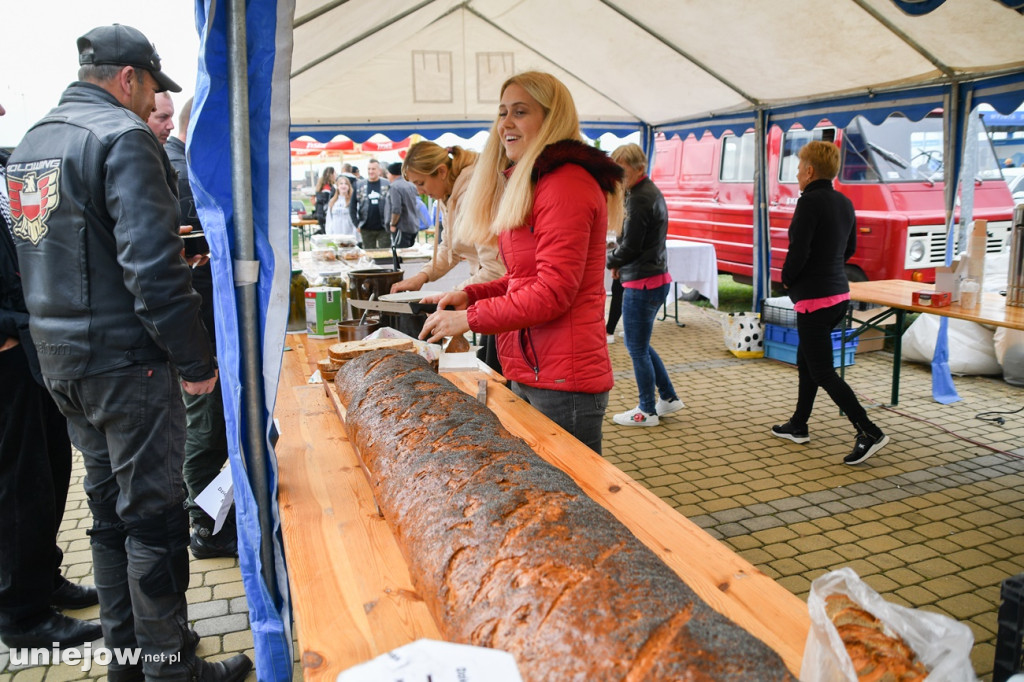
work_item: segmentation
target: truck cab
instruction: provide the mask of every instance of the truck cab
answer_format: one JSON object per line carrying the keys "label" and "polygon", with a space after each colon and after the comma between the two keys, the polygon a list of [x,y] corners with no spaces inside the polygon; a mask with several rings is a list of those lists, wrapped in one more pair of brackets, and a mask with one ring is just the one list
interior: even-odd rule
{"label": "truck cab", "polygon": [[[824,122],[810,131],[797,127],[785,132],[774,126],[768,134],[766,173],[771,252],[771,278],[781,282],[781,270],[788,248],[788,229],[800,191],[795,177],[798,150],[813,139],[836,143],[841,152],[841,167],[833,186],[853,201],[857,217],[858,242],[855,254],[846,266],[850,280],[904,279],[933,283],[935,267],[944,264],[946,244],[941,112],[935,112],[917,123],[895,114],[877,126],[858,116],[844,130]],[[738,281],[750,281],[753,270],[753,184],[755,144],[752,131],[739,136],[726,134],[717,140],[709,133],[700,138],[658,138],[651,178],[665,195],[670,217],[669,236],[715,244],[720,272],[732,274]],[[979,135],[973,218],[988,220],[988,253],[997,253],[1008,247],[1013,202],[987,135]]]}

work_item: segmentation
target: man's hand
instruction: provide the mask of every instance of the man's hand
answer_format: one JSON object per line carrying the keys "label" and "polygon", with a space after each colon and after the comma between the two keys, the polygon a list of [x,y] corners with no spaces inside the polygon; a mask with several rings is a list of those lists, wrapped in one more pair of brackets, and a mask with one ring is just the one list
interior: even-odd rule
{"label": "man's hand", "polygon": [[181,381],[182,386],[186,393],[193,395],[203,395],[211,393],[214,389],[218,380],[219,370],[215,370],[215,375],[209,379],[197,382],[192,382],[185,380]]}
{"label": "man's hand", "polygon": [[19,339],[15,337],[7,337],[3,343],[0,347],[0,353],[11,349],[19,345],[20,343]]}

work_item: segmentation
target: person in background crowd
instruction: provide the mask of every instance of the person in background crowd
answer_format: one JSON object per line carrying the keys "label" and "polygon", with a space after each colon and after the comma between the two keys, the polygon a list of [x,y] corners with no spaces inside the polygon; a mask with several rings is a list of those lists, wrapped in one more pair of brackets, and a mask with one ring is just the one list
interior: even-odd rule
{"label": "person in background crowd", "polygon": [[623,287],[620,279],[613,276],[611,287],[611,293],[606,325],[606,340],[609,345],[615,342],[615,330],[622,314]]}
{"label": "person in background crowd", "polygon": [[797,350],[798,392],[796,408],[786,424],[772,426],[772,435],[799,443],[810,442],[808,424],[819,385],[823,388],[852,423],[857,433],[854,449],[844,459],[844,464],[855,465],[865,461],[888,443],[890,439],[869,418],[850,387],[835,371],[831,334],[846,314],[850,299],[848,282],[844,266],[856,249],[856,220],[852,202],[833,188],[832,182],[839,170],[839,149],[829,141],[811,141],[798,152],[797,180],[801,191],[789,229],[789,248],[782,270],[782,279],[797,313],[798,346]]}
{"label": "person in background crowd", "polygon": [[166,145],[170,137],[170,133],[174,130],[174,106],[170,95],[165,92],[157,93],[155,100],[155,108],[147,120],[147,124],[156,136],[161,145]]}
{"label": "person in background crowd", "polygon": [[390,186],[386,203],[386,213],[390,228],[391,238],[397,248],[407,248],[415,244],[419,229],[419,209],[418,205],[422,203],[415,188],[412,183],[402,177],[402,163],[395,162],[389,165],[387,170]]}
{"label": "person in background crowd", "polygon": [[[469,265],[470,277],[454,287],[458,290],[475,283],[492,281],[505,274],[505,267],[498,254],[497,236],[487,233],[483,242],[467,242],[455,229],[460,203],[472,176],[478,154],[458,146],[444,148],[430,141],[420,141],[410,148],[404,161],[403,174],[418,190],[437,201],[444,225],[449,225],[436,240],[433,257],[418,273],[392,285],[392,293],[404,291],[418,291],[429,282],[436,281],[452,270],[464,258]],[[485,335],[480,339],[482,360],[497,371],[501,372],[494,335]]]}
{"label": "person in background crowd", "polygon": [[333,234],[351,236],[358,238],[358,234],[351,220],[350,205],[354,192],[349,175],[342,174],[337,177],[334,195],[330,199],[327,209],[326,234]]}
{"label": "person in background crowd", "polygon": [[505,276],[438,297],[438,310],[429,316],[419,337],[435,340],[469,331],[496,335],[502,370],[516,393],[595,451],[601,453],[602,425],[613,378],[604,332],[604,267],[607,231],[622,229],[622,171],[607,155],[583,142],[573,98],[564,84],[548,73],[525,72],[507,79],[501,89],[498,114],[474,173],[454,229],[469,243],[485,242],[495,230],[507,270]]}
{"label": "person in background crowd", "polygon": [[[13,221],[6,183],[7,154],[0,149],[0,374],[4,379],[4,389],[0,394],[0,573],[0,639],[9,647],[50,648],[54,642],[61,646],[75,646],[101,638],[101,626],[58,613],[55,609],[77,609],[95,605],[99,601],[94,587],[70,583],[60,572],[63,554],[56,541],[65,510],[72,466],[72,450],[67,430],[67,422],[44,387],[34,344],[31,337],[12,232]],[[7,112],[0,104],[0,117]]]}
{"label": "person in background crowd", "polygon": [[[242,680],[253,666],[245,654],[212,664],[196,656],[197,636],[190,630],[187,609],[189,527],[183,504],[185,413],[180,390],[196,395],[210,393],[218,380],[212,346],[200,318],[200,298],[191,288],[191,271],[182,258],[174,171],[146,122],[155,105],[156,92],[181,90],[162,70],[159,56],[145,35],[132,27],[116,24],[95,28],[78,39],[79,79],[67,87],[57,107],[28,131],[9,161],[7,172],[15,239],[31,330],[46,387],[69,423],[69,435],[85,461],[85,487],[94,522],[89,533],[105,644],[109,649],[141,650],[141,665],[113,660],[107,669],[108,680]],[[23,199],[34,203],[31,213],[22,211]]]}
{"label": "person in background crowd", "polygon": [[332,166],[327,166],[314,184],[314,218],[320,223],[316,234],[323,234],[325,230],[327,205],[335,190],[336,172]]}
{"label": "person in background crowd", "polygon": [[[195,395],[182,391],[186,412],[186,434],[183,473],[187,494],[186,504],[191,524],[190,550],[196,559],[237,556],[237,531],[233,506],[219,533],[214,534],[215,521],[194,500],[216,478],[228,460],[228,447],[221,389],[219,382],[209,394]],[[203,232],[189,181],[186,149],[187,133],[193,101],[190,97],[179,114],[178,135],[169,139],[163,148],[177,174],[180,226],[190,232]],[[201,297],[201,316],[215,349],[216,331],[212,267],[207,256],[198,255],[192,259],[192,287]],[[157,110],[150,118],[150,127],[159,107],[159,94]]]}
{"label": "person in background crowd", "polygon": [[367,165],[368,179],[359,180],[355,187],[355,201],[351,202],[353,222],[360,234],[364,249],[385,249],[391,247],[390,232],[385,226],[385,204],[389,188],[388,180],[380,177],[380,165],[376,159],[370,159]]}
{"label": "person in background crowd", "polygon": [[668,223],[667,207],[662,193],[646,175],[647,156],[637,144],[628,144],[613,150],[611,157],[623,169],[626,192],[626,218],[620,244],[607,256],[607,267],[612,270],[613,281],[621,281],[623,289],[622,308],[625,332],[625,343],[633,364],[639,395],[637,408],[613,416],[615,424],[634,426],[657,426],[660,417],[676,412],[685,406],[676,393],[664,364],[650,343],[653,327],[659,308],[663,305],[671,285],[668,269],[666,242]]}

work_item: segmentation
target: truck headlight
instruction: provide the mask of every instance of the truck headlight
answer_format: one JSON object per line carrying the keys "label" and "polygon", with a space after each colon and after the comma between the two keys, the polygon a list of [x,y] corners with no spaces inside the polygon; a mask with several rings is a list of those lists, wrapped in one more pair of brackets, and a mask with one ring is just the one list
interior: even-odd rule
{"label": "truck headlight", "polygon": [[909,257],[914,262],[921,262],[924,258],[926,254],[926,249],[922,240],[914,240],[909,247]]}

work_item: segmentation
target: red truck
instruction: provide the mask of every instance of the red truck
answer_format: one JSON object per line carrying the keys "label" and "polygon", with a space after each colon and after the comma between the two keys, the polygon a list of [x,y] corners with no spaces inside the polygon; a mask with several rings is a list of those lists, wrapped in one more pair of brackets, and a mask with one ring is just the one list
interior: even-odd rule
{"label": "red truck", "polygon": [[[844,130],[824,123],[812,130],[771,128],[767,143],[767,164],[772,280],[778,283],[788,247],[787,230],[800,192],[795,177],[798,149],[811,140],[834,141],[841,149],[841,168],[834,186],[853,201],[857,216],[858,241],[856,252],[846,267],[850,281],[893,279],[934,282],[934,267],[944,265],[946,242],[942,148],[942,115],[938,111],[917,122],[895,115],[877,126],[858,116]],[[652,180],[664,193],[670,217],[669,236],[712,244],[716,247],[719,272],[732,274],[737,281],[751,282],[752,272],[754,134],[749,132],[741,136],[725,135],[718,139],[707,133],[701,139],[657,138]],[[975,179],[974,218],[988,220],[988,253],[998,253],[1006,248],[1011,230],[1013,202],[986,134],[979,135],[979,169]]]}

